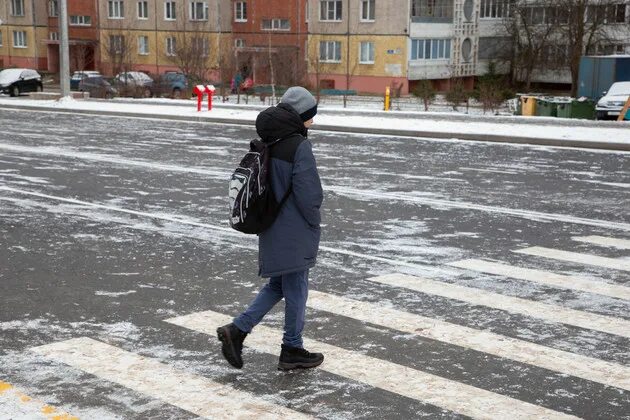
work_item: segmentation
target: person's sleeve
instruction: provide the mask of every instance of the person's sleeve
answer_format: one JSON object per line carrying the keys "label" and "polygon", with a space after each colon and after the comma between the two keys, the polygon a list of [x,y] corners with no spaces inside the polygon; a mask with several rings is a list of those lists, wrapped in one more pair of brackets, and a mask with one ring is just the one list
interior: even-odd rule
{"label": "person's sleeve", "polygon": [[312,145],[307,139],[299,145],[295,155],[292,179],[292,186],[294,199],[300,212],[311,227],[319,227],[321,221],[320,208],[323,201],[323,192],[319,175],[317,170],[315,158],[312,151]]}

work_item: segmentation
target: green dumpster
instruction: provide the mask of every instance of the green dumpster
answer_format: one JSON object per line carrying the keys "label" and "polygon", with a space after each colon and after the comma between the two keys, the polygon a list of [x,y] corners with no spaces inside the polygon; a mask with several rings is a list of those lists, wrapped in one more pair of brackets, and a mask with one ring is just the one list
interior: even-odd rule
{"label": "green dumpster", "polygon": [[536,102],[535,115],[538,116],[554,117],[557,116],[557,109],[558,101],[556,101],[551,98],[536,98]]}
{"label": "green dumpster", "polygon": [[577,100],[573,100],[569,102],[558,105],[557,112],[557,116],[561,118],[588,119],[592,120],[595,119],[595,104],[593,101],[586,99],[579,99]]}

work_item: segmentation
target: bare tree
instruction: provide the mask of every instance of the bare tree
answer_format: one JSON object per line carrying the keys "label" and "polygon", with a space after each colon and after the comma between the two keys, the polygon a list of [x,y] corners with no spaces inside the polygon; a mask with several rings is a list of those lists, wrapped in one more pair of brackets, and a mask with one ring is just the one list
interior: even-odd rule
{"label": "bare tree", "polygon": [[84,71],[88,67],[94,62],[94,51],[96,43],[91,41],[85,43],[81,43],[72,47],[72,52],[71,56],[73,60],[72,65],[76,71]]}
{"label": "bare tree", "polygon": [[127,29],[121,28],[110,32],[104,47],[111,66],[112,73],[115,75],[121,72],[131,70],[131,66],[134,52],[135,52],[135,44],[132,40],[131,32]]}
{"label": "bare tree", "polygon": [[424,111],[429,111],[429,106],[435,99],[436,95],[436,91],[431,81],[427,79],[423,79],[418,82],[412,92],[413,95],[421,99],[424,105]]}

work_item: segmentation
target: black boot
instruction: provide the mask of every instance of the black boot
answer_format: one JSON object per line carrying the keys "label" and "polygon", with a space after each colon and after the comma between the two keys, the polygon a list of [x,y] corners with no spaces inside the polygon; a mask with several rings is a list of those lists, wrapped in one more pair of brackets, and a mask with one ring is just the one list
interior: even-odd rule
{"label": "black boot", "polygon": [[217,328],[217,335],[222,344],[222,353],[226,360],[234,367],[240,369],[243,365],[242,357],[241,357],[244,340],[248,334],[242,331],[232,323],[231,323],[224,326]]}
{"label": "black boot", "polygon": [[312,368],[318,366],[323,362],[324,358],[323,354],[319,353],[311,353],[302,348],[286,346],[287,345],[282,344],[278,367],[279,370],[288,370],[300,368]]}

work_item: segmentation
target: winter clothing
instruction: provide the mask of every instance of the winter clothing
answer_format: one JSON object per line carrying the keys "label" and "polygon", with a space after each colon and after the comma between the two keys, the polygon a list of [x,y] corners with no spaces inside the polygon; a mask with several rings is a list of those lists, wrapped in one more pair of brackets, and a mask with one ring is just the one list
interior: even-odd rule
{"label": "winter clothing", "polygon": [[289,105],[281,103],[277,106],[269,108],[259,114],[256,122],[257,132],[263,141],[271,142],[280,138],[284,139],[270,148],[270,168],[271,186],[278,203],[291,186],[292,192],[281,209],[274,224],[268,229],[259,235],[259,276],[270,277],[307,270],[315,265],[320,239],[320,209],[323,199],[323,192],[310,142],[306,140],[307,130],[296,111]]}
{"label": "winter clothing", "polygon": [[310,92],[304,88],[299,86],[295,86],[288,89],[282,97],[280,102],[289,105],[300,115],[302,121],[307,121],[313,118],[317,112],[317,102]]}
{"label": "winter clothing", "polygon": [[318,366],[323,362],[324,358],[323,354],[319,353],[311,353],[302,348],[291,347],[284,344],[282,344],[278,367],[279,370],[288,370],[300,368],[312,368]]}
{"label": "winter clothing", "polygon": [[273,307],[277,303],[284,297],[285,301],[285,320],[283,340],[283,344],[293,347],[303,347],[301,334],[303,329],[306,305],[308,294],[308,270],[300,272],[287,274],[270,278],[268,283],[262,288],[247,310],[233,321],[239,330],[249,333]]}
{"label": "winter clothing", "polygon": [[219,339],[222,343],[222,352],[227,361],[233,366],[239,369],[244,365],[241,356],[242,352],[243,342],[248,333],[241,330],[235,325],[232,323],[217,329],[217,334]]}

